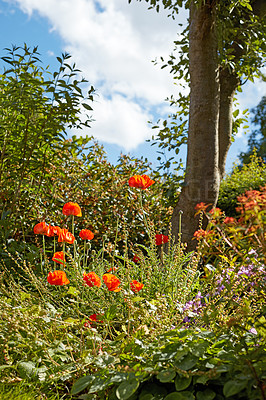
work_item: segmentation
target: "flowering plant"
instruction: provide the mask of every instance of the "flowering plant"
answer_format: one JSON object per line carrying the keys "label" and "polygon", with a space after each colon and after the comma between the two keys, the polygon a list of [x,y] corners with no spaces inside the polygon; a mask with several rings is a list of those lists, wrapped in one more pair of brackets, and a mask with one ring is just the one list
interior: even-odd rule
{"label": "flowering plant", "polygon": [[76,216],[77,216],[81,217],[82,215],[81,209],[79,205],[76,203],[72,202],[68,202],[63,206],[62,213],[67,216],[71,215]]}
{"label": "flowering plant", "polygon": [[70,282],[67,277],[65,272],[60,270],[56,270],[52,272],[50,272],[48,273],[47,280],[49,284],[54,285],[58,285],[60,286],[69,284]]}
{"label": "flowering plant", "polygon": [[137,188],[146,189],[156,182],[155,181],[151,179],[146,175],[145,174],[143,175],[135,175],[131,177],[130,177],[128,182],[129,186]]}

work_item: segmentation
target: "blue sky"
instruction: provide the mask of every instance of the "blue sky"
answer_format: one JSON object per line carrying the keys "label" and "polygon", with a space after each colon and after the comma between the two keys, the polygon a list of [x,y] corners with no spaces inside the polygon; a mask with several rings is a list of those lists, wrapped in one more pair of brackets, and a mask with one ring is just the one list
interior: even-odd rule
{"label": "blue sky", "polygon": [[[148,121],[156,122],[158,118],[165,118],[170,110],[165,98],[180,91],[167,70],[153,65],[152,60],[163,55],[166,59],[173,49],[173,41],[177,39],[178,29],[180,32],[179,22],[186,22],[187,14],[183,11],[175,22],[169,18],[165,12],[157,13],[147,10],[147,3],[134,1],[129,5],[127,0],[70,0],[0,0],[0,19],[1,29],[0,42],[1,56],[5,55],[3,49],[13,44],[20,46],[25,42],[29,46],[38,46],[44,66],[49,65],[52,71],[57,65],[56,57],[66,51],[72,55],[73,60],[82,71],[83,76],[96,88],[98,94],[92,115],[95,121],[84,134],[93,135],[105,147],[110,161],[115,163],[120,153],[128,153],[136,157],[147,157],[155,166],[157,157],[156,148],[145,142],[154,133]],[[240,110],[256,106],[266,91],[266,85],[259,82],[246,84],[238,98]],[[229,171],[238,154],[246,148],[247,136],[241,131],[231,147],[228,157],[227,170]],[[185,162],[185,150],[180,153]]]}

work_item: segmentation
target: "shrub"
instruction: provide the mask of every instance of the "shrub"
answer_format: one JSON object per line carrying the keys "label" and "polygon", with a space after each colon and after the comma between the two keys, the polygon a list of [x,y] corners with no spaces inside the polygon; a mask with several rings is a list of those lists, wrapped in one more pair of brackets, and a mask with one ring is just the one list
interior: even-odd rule
{"label": "shrub", "polygon": [[253,153],[248,164],[244,164],[243,167],[235,166],[232,172],[225,177],[221,183],[217,207],[224,211],[227,216],[231,217],[235,217],[240,214],[236,210],[238,199],[237,201],[237,197],[244,193],[245,191],[250,190],[258,190],[262,186],[266,185],[266,165],[261,159],[257,157],[256,153]]}

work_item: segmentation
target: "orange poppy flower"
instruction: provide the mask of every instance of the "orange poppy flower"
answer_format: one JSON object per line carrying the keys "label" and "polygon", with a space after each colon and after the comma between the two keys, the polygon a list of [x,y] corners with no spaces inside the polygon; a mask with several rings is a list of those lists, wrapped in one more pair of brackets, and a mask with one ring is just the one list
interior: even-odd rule
{"label": "orange poppy flower", "polygon": [[48,225],[43,221],[35,225],[33,230],[35,234],[40,234],[44,235],[46,234],[48,229]]}
{"label": "orange poppy flower", "polygon": [[80,207],[77,203],[69,202],[63,206],[62,212],[63,214],[68,216],[71,215],[78,216],[82,216],[82,213]]}
{"label": "orange poppy flower", "polygon": [[46,236],[50,237],[54,237],[52,236],[58,235],[59,231],[60,233],[61,228],[57,226],[55,226],[49,225],[47,229]]}
{"label": "orange poppy flower", "polygon": [[134,292],[139,292],[144,286],[144,284],[139,282],[135,280],[133,280],[130,284],[131,290]]}
{"label": "orange poppy flower", "polygon": [[79,236],[84,240],[92,240],[94,237],[94,233],[87,229],[84,229],[80,231]]}
{"label": "orange poppy flower", "polygon": [[58,286],[69,284],[70,282],[67,277],[65,272],[60,270],[56,270],[52,272],[50,272],[48,273],[47,280],[49,284],[54,285],[60,285]]}
{"label": "orange poppy flower", "polygon": [[103,275],[103,280],[109,291],[118,292],[122,289],[120,288],[119,287],[119,286],[121,282],[115,275],[108,273],[107,273]]}
{"label": "orange poppy flower", "polygon": [[145,189],[151,186],[155,181],[151,179],[146,175],[135,175],[130,178],[129,179],[128,183],[130,187],[134,187],[138,188]]}
{"label": "orange poppy flower", "polygon": [[73,244],[75,240],[75,238],[73,234],[66,229],[61,229],[58,235],[58,242],[65,242],[71,244]]}
{"label": "orange poppy flower", "polygon": [[169,241],[169,237],[166,235],[160,234],[156,234],[155,237],[156,246],[157,244],[158,246],[168,242]]}
{"label": "orange poppy flower", "polygon": [[90,287],[96,286],[99,287],[101,286],[101,280],[99,276],[95,273],[93,272],[89,272],[87,275],[84,271],[83,275],[83,279],[87,286],[88,285]]}
{"label": "orange poppy flower", "polygon": [[53,261],[55,261],[56,263],[63,264],[64,266],[65,262],[65,259],[64,252],[62,251],[58,252],[55,252],[53,257],[52,260]]}

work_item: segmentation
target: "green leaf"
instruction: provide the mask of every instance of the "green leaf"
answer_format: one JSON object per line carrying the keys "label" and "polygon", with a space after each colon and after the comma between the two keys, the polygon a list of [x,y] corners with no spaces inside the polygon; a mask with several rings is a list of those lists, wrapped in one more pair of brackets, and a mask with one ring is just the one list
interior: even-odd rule
{"label": "green leaf", "polygon": [[151,394],[145,393],[147,394],[143,394],[145,395],[139,397],[140,400],[155,400],[155,397]]}
{"label": "green leaf", "polygon": [[198,357],[194,356],[194,355],[190,353],[185,356],[184,357],[181,361],[175,362],[175,366],[185,371],[190,369],[194,366],[195,366],[198,360]]}
{"label": "green leaf", "polygon": [[132,379],[125,381],[120,384],[116,391],[116,396],[117,396],[119,400],[127,400],[130,396],[134,394],[134,392],[138,389],[139,383],[136,379]]}
{"label": "green leaf", "polygon": [[177,376],[175,380],[175,385],[176,391],[181,391],[188,388],[191,382],[192,378],[193,377],[183,377]]}
{"label": "green leaf", "polygon": [[98,392],[103,390],[107,387],[109,383],[109,379],[108,379],[105,377],[96,377],[93,382],[89,389],[88,393],[98,393]]}
{"label": "green leaf", "polygon": [[71,390],[71,395],[73,395],[77,394],[82,391],[89,385],[91,384],[94,379],[94,377],[90,375],[87,375],[77,380],[74,384]]}
{"label": "green leaf", "polygon": [[237,381],[231,380],[227,382],[226,382],[223,388],[223,393],[225,397],[228,397],[233,396],[238,393],[242,391],[247,385],[247,381]]}
{"label": "green leaf", "polygon": [[18,363],[18,371],[21,377],[21,378],[26,379],[32,378],[35,374],[36,376],[36,371],[37,369],[35,363],[31,362],[33,361],[23,362],[23,361]]}
{"label": "green leaf", "polygon": [[167,369],[169,370],[164,370],[160,371],[158,375],[156,377],[160,382],[165,383],[163,382],[168,382],[172,381],[175,377],[176,376],[176,372],[172,369]]}
{"label": "green leaf", "polygon": [[91,107],[87,104],[86,103],[82,103],[83,107],[88,110],[92,111],[93,110],[92,107]]}
{"label": "green leaf", "polygon": [[198,391],[196,394],[196,399],[199,400],[212,400],[214,399],[216,395],[215,392],[214,393],[211,389],[207,389],[202,392],[203,391]]}
{"label": "green leaf", "polygon": [[164,399],[165,400],[195,400],[195,396],[191,392],[187,391],[182,391],[184,392],[173,392],[167,395]]}
{"label": "green leaf", "polygon": [[151,382],[146,384],[145,384],[139,396],[139,400],[149,400],[149,398],[146,399],[145,395],[150,395],[154,396],[150,399],[159,400],[163,400],[167,394],[167,390],[162,386],[157,385],[156,383]]}

